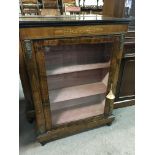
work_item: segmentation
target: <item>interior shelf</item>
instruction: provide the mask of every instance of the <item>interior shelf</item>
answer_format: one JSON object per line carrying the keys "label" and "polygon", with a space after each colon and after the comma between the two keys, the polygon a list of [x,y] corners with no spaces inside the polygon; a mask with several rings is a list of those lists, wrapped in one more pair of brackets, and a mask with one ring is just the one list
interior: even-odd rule
{"label": "interior shelf", "polygon": [[66,123],[78,120],[84,119],[90,117],[96,116],[104,113],[104,110],[105,100],[102,101],[98,103],[92,103],[82,104],[72,107],[65,108],[60,110],[56,110],[52,112],[52,124],[55,125]]}
{"label": "interior shelf", "polygon": [[53,103],[59,102],[66,101],[74,99],[82,98],[94,95],[101,94],[105,93],[106,92],[106,88],[105,84],[101,82],[96,82],[98,83],[94,83],[82,85],[70,87],[49,91],[49,94],[50,102]]}
{"label": "interior shelf", "polygon": [[107,63],[97,63],[91,64],[75,65],[69,66],[59,67],[55,69],[47,70],[46,73],[47,71],[47,76],[54,75],[64,74],[67,73],[78,72],[88,70],[92,70],[97,69],[106,68],[110,67],[110,62],[105,62]]}

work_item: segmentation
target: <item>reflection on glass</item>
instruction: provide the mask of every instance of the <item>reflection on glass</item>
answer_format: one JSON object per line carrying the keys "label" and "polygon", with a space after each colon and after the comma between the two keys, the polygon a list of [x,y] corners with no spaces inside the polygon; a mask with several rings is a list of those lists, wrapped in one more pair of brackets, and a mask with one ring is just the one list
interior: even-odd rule
{"label": "reflection on glass", "polygon": [[65,45],[63,41],[64,45],[58,45],[60,46],[50,45],[44,47],[45,55],[45,60],[47,77],[49,93],[49,97],[51,106],[52,114],[52,121],[53,125],[61,124],[78,120],[102,114],[104,113],[105,97],[107,88],[109,73],[110,64],[112,47],[112,43],[108,43],[104,44],[103,43],[93,44],[72,44],[74,43]]}

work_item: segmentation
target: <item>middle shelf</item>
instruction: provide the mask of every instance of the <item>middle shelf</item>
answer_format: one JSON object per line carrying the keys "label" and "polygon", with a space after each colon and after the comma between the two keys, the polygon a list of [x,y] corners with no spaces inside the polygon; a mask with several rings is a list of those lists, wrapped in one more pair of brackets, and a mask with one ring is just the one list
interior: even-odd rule
{"label": "middle shelf", "polygon": [[66,101],[74,99],[82,98],[84,97],[100,94],[102,94],[106,92],[106,88],[105,84],[101,82],[97,82],[97,83],[86,84],[77,86],[70,87],[49,91],[49,94],[50,102],[53,103],[59,102]]}
{"label": "middle shelf", "polygon": [[67,66],[59,67],[54,69],[48,70],[46,71],[47,75],[48,76],[52,75],[56,75],[68,73],[77,72],[88,70],[92,70],[97,69],[106,68],[110,67],[110,62],[106,62],[104,63],[99,63],[89,64],[77,65]]}

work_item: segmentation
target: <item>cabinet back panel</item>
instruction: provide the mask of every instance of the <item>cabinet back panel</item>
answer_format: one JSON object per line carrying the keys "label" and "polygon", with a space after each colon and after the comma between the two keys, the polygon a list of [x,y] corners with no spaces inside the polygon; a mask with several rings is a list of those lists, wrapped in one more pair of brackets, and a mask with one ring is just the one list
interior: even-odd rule
{"label": "cabinet back panel", "polygon": [[108,62],[110,59],[111,54],[110,53],[111,49],[110,43],[108,44],[93,44],[75,45],[69,45],[53,46],[49,46],[44,48],[46,61],[46,69],[49,70],[55,69],[64,66],[76,65],[87,64]]}

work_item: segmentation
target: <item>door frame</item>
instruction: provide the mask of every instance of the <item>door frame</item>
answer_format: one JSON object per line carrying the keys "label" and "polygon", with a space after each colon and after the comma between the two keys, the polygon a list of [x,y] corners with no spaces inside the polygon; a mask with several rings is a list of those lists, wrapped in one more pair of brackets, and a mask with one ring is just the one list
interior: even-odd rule
{"label": "door frame", "polygon": [[[23,45],[24,49],[24,56],[26,61],[26,65],[29,77],[31,87],[32,91],[32,95],[34,103],[38,132],[43,133],[52,129],[52,121],[49,98],[48,93],[48,89],[46,73],[45,64],[45,58],[44,54],[43,47],[44,46],[52,43],[47,39],[41,39],[37,38],[39,39],[29,40],[25,40],[21,41]],[[110,91],[111,90],[115,95],[116,89],[116,85],[117,85],[119,69],[123,51],[124,36],[124,32],[120,34],[114,35],[109,35],[88,36],[77,37],[63,38],[61,37],[57,38],[53,38],[55,44],[62,42],[59,40],[69,40],[69,42],[73,39],[78,44],[87,42],[88,43],[103,43],[109,41],[113,41],[113,49],[110,68],[109,73],[108,85],[107,89],[107,93],[106,96]],[[103,116],[106,118],[113,114],[112,113],[114,102],[106,98],[105,104],[105,108]],[[52,40],[52,37],[48,39]],[[112,83],[112,87],[111,89],[111,85]]]}

